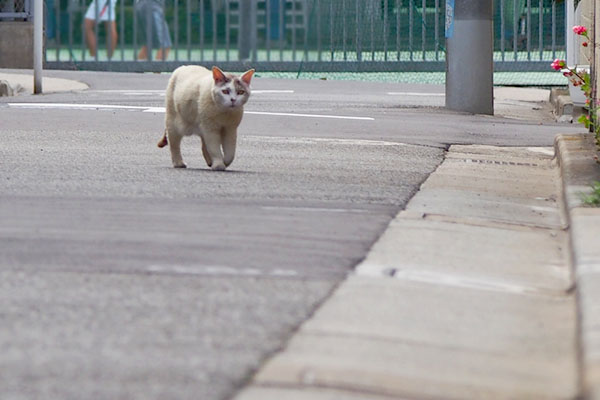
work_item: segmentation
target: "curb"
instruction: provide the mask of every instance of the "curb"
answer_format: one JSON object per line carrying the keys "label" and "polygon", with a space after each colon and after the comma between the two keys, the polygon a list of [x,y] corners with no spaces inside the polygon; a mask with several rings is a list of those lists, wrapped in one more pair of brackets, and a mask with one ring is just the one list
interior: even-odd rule
{"label": "curb", "polygon": [[[29,74],[11,73],[7,73],[0,71],[0,81],[5,81],[5,84],[13,90],[7,90],[7,95],[17,95],[22,92],[23,94],[27,93],[29,94],[33,93],[33,75]],[[85,83],[69,79],[49,77],[44,76],[42,79],[43,93],[71,92],[76,91],[81,91],[89,89],[89,86]]]}
{"label": "curb", "polygon": [[549,103],[552,107],[553,114],[557,122],[571,123],[583,113],[583,108],[574,104],[571,98],[568,90],[555,88],[550,91]]}
{"label": "curb", "polygon": [[600,166],[593,160],[596,150],[592,134],[579,135],[558,135],[555,139],[555,151],[561,174],[563,198],[566,216],[568,220],[572,263],[577,292],[579,321],[580,365],[582,376],[582,394],[585,399],[600,399],[600,208],[585,207],[580,197],[590,192],[590,185],[595,181],[600,181]]}

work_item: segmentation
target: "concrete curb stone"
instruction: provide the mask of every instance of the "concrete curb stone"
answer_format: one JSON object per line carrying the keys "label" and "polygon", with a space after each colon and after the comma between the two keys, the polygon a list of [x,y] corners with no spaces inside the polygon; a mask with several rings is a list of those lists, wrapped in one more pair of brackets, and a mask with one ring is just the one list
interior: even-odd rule
{"label": "concrete curb stone", "polygon": [[580,343],[582,356],[583,388],[583,398],[595,400],[600,398],[600,208],[592,208],[584,206],[581,195],[589,193],[591,184],[595,181],[600,181],[600,166],[592,159],[597,150],[591,133],[582,135],[557,135],[555,142],[556,155],[560,168],[563,188],[564,204],[569,222],[569,227],[573,266],[577,288],[580,325]]}
{"label": "concrete curb stone", "polygon": [[[11,94],[7,89],[7,95],[17,95],[21,92],[33,94],[33,75],[24,73],[7,73],[0,70],[0,81],[5,81],[7,85],[13,89]],[[50,93],[76,91],[80,91],[89,89],[89,85],[75,80],[51,77],[42,77],[42,85],[43,93]]]}

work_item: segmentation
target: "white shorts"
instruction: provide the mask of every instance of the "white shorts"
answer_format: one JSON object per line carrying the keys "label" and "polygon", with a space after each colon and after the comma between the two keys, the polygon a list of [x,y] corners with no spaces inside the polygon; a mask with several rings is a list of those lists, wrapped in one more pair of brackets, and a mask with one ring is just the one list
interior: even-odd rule
{"label": "white shorts", "polygon": [[[117,0],[92,0],[91,4],[89,6],[85,15],[85,19],[100,21],[114,21],[116,17],[116,6]],[[98,1],[98,18],[96,18],[96,2]]]}

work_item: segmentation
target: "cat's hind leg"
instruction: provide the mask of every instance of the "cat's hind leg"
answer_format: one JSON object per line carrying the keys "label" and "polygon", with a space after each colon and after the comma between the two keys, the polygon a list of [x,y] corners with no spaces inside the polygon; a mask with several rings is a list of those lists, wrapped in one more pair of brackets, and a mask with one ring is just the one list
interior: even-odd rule
{"label": "cat's hind leg", "polygon": [[183,136],[179,134],[174,126],[172,126],[167,129],[168,133],[168,144],[170,145],[170,149],[172,162],[174,168],[185,168],[187,167],[182,158],[181,151],[180,147]]}

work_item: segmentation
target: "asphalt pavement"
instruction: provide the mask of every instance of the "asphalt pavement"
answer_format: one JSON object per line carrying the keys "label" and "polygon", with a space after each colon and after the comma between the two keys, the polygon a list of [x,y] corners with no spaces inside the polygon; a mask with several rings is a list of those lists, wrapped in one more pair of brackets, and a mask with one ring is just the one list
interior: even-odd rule
{"label": "asphalt pavement", "polygon": [[198,139],[184,140],[183,153],[190,169],[171,169],[168,151],[155,148],[163,129],[163,92],[169,75],[47,71],[45,76],[85,82],[89,89],[0,98],[1,173],[0,180],[0,290],[6,323],[0,329],[0,346],[8,351],[0,359],[0,386],[7,399],[55,398],[68,399],[228,399],[238,392],[271,354],[284,347],[290,336],[366,256],[370,248],[443,160],[449,145],[552,146],[555,134],[582,131],[577,127],[554,124],[542,91],[497,92],[497,115],[493,117],[453,113],[443,109],[443,87],[378,83],[256,79],[240,130],[239,150],[230,171],[216,174],[203,165]]}

